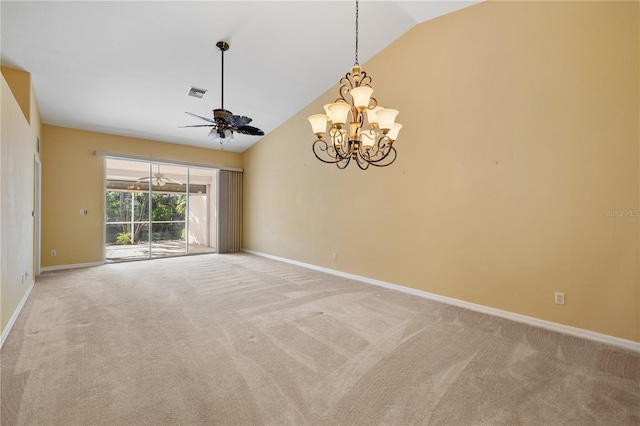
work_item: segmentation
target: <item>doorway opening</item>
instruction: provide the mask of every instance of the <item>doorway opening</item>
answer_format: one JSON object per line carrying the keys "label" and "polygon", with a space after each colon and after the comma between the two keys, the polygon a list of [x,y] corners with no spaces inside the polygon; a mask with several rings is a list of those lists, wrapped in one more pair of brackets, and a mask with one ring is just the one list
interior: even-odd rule
{"label": "doorway opening", "polygon": [[105,158],[105,262],[114,262],[216,252],[216,190],[217,170],[213,169],[145,161]]}

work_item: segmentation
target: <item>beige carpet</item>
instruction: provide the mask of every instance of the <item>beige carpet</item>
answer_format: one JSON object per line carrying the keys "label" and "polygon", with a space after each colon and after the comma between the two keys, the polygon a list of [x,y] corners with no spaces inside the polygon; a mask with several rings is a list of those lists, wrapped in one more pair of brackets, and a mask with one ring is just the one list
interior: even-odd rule
{"label": "beige carpet", "polygon": [[453,425],[507,424],[539,425],[640,424],[640,355],[369,285],[246,254],[226,255],[217,254],[107,265],[79,270],[49,272],[39,278],[32,294],[1,351],[1,425],[313,425],[438,424]]}

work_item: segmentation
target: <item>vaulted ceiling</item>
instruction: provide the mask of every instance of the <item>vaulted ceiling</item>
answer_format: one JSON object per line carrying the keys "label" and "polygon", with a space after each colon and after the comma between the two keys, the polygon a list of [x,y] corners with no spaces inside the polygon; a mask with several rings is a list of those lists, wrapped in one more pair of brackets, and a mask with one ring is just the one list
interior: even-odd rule
{"label": "vaulted ceiling", "polygon": [[[253,117],[252,124],[268,133],[338,82],[354,63],[355,1],[41,1],[4,1],[0,3],[1,65],[30,72],[44,123],[54,125],[217,149],[221,148],[207,137],[208,128],[178,128],[183,125],[204,124],[184,112],[211,117],[211,110],[220,107],[221,75],[221,53],[215,46],[218,40],[228,41],[230,48],[225,54],[224,107],[235,114]],[[478,1],[362,1],[359,6],[359,63],[364,63],[416,24],[473,4]],[[235,141],[224,145],[225,150],[242,152],[260,139],[255,136],[236,135]],[[186,96],[191,86],[209,90],[202,99]]]}

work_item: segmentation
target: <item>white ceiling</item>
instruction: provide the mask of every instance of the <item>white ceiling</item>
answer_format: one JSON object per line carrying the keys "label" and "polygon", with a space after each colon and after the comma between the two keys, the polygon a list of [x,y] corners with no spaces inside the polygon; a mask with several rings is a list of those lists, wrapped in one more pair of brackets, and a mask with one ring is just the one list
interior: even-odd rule
{"label": "white ceiling", "polygon": [[[210,118],[212,109],[220,108],[220,51],[214,46],[218,40],[226,40],[231,46],[225,54],[225,108],[236,114],[253,117],[252,125],[269,133],[336,83],[354,63],[355,1],[1,1],[0,5],[0,41],[2,65],[31,72],[43,123],[114,134],[219,149],[207,136],[208,128],[177,128],[182,125],[207,124],[186,115],[186,111]],[[418,23],[473,4],[478,1],[384,1],[360,0],[359,61],[361,65]],[[225,144],[224,150],[242,152],[260,139],[255,136],[236,135],[235,141]],[[209,90],[203,99],[190,98],[187,93],[191,86]]]}

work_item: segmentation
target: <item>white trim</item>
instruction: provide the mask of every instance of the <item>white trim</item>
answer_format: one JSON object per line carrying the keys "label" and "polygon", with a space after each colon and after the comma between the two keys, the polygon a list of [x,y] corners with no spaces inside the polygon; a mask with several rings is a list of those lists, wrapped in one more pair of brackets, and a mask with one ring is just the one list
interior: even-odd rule
{"label": "white trim", "polygon": [[600,333],[553,322],[469,302],[402,286],[357,275],[322,267],[247,249],[243,249],[243,252],[288,263],[338,276],[379,286],[451,305],[498,317],[565,334],[640,353],[640,343]]}
{"label": "white trim", "polygon": [[245,171],[242,168],[195,162],[176,160],[157,157],[128,154],[124,154],[101,151],[95,151],[94,155],[108,158],[124,160],[128,160],[145,161],[157,163],[162,163],[170,165],[174,165],[203,168],[223,170],[241,172]]}
{"label": "white trim", "polygon": [[82,268],[100,266],[104,264],[104,262],[95,262],[75,264],[61,265],[45,267],[42,267],[40,271],[44,272],[62,270]]}
{"label": "white trim", "polygon": [[35,284],[35,280],[32,280],[30,285],[16,309],[13,314],[9,320],[0,337],[0,349],[1,349],[9,334],[11,330],[28,299]]}
{"label": "white trim", "polygon": [[36,276],[40,274],[41,270],[41,221],[42,199],[42,166],[38,151],[34,156],[34,169],[35,173],[34,180],[34,215],[35,227],[34,231],[35,235],[34,248],[35,256],[34,263],[34,275]]}

